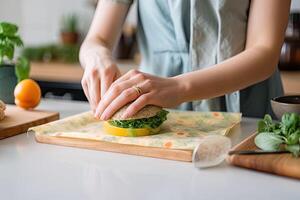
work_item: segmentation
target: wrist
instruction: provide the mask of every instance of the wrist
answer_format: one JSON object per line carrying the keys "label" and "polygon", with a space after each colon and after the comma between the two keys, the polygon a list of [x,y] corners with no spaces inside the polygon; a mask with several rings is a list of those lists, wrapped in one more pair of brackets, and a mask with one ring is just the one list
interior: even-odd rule
{"label": "wrist", "polygon": [[90,68],[107,67],[115,63],[113,58],[112,53],[109,49],[101,45],[97,44],[93,44],[87,43],[89,44],[83,44],[80,50],[79,57],[80,62],[83,68]]}
{"label": "wrist", "polygon": [[89,51],[91,52],[86,52],[88,53],[84,55],[84,58],[83,58],[81,63],[85,69],[102,69],[109,68],[115,65],[115,63],[114,59],[106,54],[104,54],[104,55],[95,51]]}
{"label": "wrist", "polygon": [[179,101],[182,103],[190,101],[189,96],[189,92],[191,87],[190,86],[190,82],[183,76],[185,75],[177,75],[179,76],[171,77],[176,83],[177,87],[176,88],[176,93],[179,94]]}

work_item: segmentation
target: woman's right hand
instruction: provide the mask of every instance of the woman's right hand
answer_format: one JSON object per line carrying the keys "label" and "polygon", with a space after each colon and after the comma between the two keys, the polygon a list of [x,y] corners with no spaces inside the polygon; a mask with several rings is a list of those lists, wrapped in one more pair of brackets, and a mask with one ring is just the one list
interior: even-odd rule
{"label": "woman's right hand", "polygon": [[92,110],[94,113],[98,104],[103,96],[110,86],[116,79],[120,77],[121,74],[117,66],[114,62],[110,55],[110,53],[104,52],[99,51],[90,49],[90,51],[85,53],[81,57],[80,61],[85,70],[81,82],[82,86],[85,94],[90,104]]}
{"label": "woman's right hand", "polygon": [[112,57],[112,50],[116,43],[122,30],[122,27],[128,12],[130,5],[113,1],[99,1],[97,7],[90,29],[81,47],[79,56],[81,65],[85,68],[84,74],[82,80],[82,86],[85,94],[94,112],[100,100],[113,82],[115,80],[120,76],[120,72]]}

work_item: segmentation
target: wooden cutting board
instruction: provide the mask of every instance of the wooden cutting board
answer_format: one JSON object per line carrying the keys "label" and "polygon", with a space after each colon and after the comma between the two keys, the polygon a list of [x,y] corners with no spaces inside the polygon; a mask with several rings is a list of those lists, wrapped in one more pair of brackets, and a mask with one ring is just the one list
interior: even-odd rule
{"label": "wooden cutting board", "polygon": [[75,138],[55,137],[44,135],[35,134],[36,140],[41,143],[54,144],[64,146],[80,148],[93,150],[104,151],[133,155],[150,157],[164,159],[182,161],[188,162],[192,162],[192,150],[184,150],[172,149],[160,148],[141,146],[120,144],[108,142],[92,140]]}
{"label": "wooden cutting board", "polygon": [[35,137],[38,142],[89,149],[122,153],[166,159],[192,162],[193,149],[199,142],[200,138],[205,136],[205,134],[225,134],[229,132],[232,127],[240,122],[242,116],[238,113],[212,113],[173,111],[170,110],[167,121],[161,126],[161,134],[151,136],[139,137],[119,137],[107,134],[103,129],[103,121],[95,119],[91,112],[82,113],[42,126],[34,127],[29,130],[35,133]]}
{"label": "wooden cutting board", "polygon": [[5,113],[5,118],[1,121],[0,122],[0,139],[2,139],[26,132],[28,128],[46,123],[59,119],[59,113],[55,112],[44,111],[38,110],[25,110],[12,105],[7,105],[7,107]]}
{"label": "wooden cutting board", "polygon": [[[288,154],[280,154],[258,155],[233,155],[228,157],[227,160],[230,164],[251,169],[262,171],[279,175],[291,177],[300,179],[300,158],[294,158],[291,154],[287,153]],[[233,148],[233,150],[252,150],[259,149],[255,146],[254,139],[256,134],[254,134],[249,137]]]}

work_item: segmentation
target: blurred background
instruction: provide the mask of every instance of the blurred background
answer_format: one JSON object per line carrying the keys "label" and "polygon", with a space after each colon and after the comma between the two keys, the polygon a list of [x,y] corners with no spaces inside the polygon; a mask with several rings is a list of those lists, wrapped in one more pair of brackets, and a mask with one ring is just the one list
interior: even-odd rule
{"label": "blurred background", "polygon": [[[87,32],[95,11],[97,0],[0,0],[0,21],[7,21],[18,25],[20,34],[26,46],[17,53],[26,56],[31,62],[31,68],[30,77],[38,82],[42,89],[43,96],[47,98],[56,98],[86,101],[80,83],[83,72],[78,61],[78,53],[80,45]],[[292,0],[292,6],[288,29],[287,30],[285,42],[283,46],[279,65],[286,94],[300,94],[300,0]],[[140,56],[138,52],[136,37],[137,14],[135,3],[132,7],[126,20],[120,40],[113,54],[120,68],[123,73],[133,68],[137,68],[140,60]]]}

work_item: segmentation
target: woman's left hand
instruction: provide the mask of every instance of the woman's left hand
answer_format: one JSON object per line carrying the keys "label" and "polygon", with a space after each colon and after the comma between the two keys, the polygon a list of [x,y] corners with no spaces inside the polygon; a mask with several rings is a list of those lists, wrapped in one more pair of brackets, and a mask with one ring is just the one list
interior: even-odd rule
{"label": "woman's left hand", "polygon": [[105,94],[98,105],[94,116],[103,120],[107,120],[117,111],[125,105],[132,102],[123,115],[122,118],[126,119],[132,116],[145,106],[150,104],[159,106],[164,107],[174,107],[178,105],[183,102],[182,98],[184,95],[181,91],[182,86],[180,83],[180,81],[175,78],[165,78],[154,76],[149,74],[143,73],[137,70],[132,70],[127,73],[118,79],[111,85],[109,89]]}

